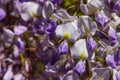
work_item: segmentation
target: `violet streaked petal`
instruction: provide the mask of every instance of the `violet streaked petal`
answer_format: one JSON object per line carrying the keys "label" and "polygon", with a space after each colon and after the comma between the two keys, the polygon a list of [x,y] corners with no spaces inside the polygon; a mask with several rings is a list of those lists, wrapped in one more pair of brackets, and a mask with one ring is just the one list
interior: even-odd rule
{"label": "violet streaked petal", "polygon": [[117,65],[119,65],[120,63],[120,50],[118,50],[117,52],[116,50],[115,57],[114,58]]}
{"label": "violet streaked petal", "polygon": [[96,46],[96,44],[95,39],[94,41],[92,37],[89,37],[87,40],[87,48],[91,51],[93,51]]}
{"label": "violet streaked petal", "polygon": [[114,55],[110,54],[107,54],[106,59],[106,63],[113,68],[117,67],[116,66],[116,63],[114,59]]}
{"label": "violet streaked petal", "polygon": [[45,31],[48,35],[49,34],[55,33],[56,26],[57,26],[55,22],[51,20],[50,20],[47,27]]}
{"label": "violet streaked petal", "polygon": [[113,11],[118,12],[120,12],[120,0],[117,0],[114,5],[113,10]]}
{"label": "violet streaked petal", "polygon": [[59,54],[68,53],[68,45],[67,41],[63,41],[59,46],[58,48]]}
{"label": "violet streaked petal", "polygon": [[76,72],[80,75],[81,75],[85,72],[86,68],[85,66],[85,62],[80,60],[76,65],[75,68]]}
{"label": "violet streaked petal", "polygon": [[105,17],[100,14],[97,14],[95,17],[95,19],[99,25],[103,28],[106,21],[107,21]]}
{"label": "violet streaked petal", "polygon": [[18,38],[16,44],[20,52],[23,51],[25,46],[23,40],[22,42],[21,38]]}
{"label": "violet streaked petal", "polygon": [[6,13],[1,7],[0,9],[0,21],[2,20],[6,17]]}
{"label": "violet streaked petal", "polygon": [[111,27],[110,28],[108,32],[109,39],[111,42],[113,46],[116,42],[117,40],[117,34],[115,29]]}

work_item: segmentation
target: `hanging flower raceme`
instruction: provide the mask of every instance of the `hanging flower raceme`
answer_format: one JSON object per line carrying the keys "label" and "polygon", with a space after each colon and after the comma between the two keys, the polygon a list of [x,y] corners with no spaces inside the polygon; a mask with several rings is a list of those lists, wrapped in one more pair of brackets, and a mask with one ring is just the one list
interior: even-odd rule
{"label": "hanging flower raceme", "polygon": [[64,38],[65,39],[69,39],[69,40],[74,42],[75,41],[80,37],[80,31],[78,30],[77,21],[78,20],[74,20],[76,21],[63,23],[59,25],[58,25],[55,31],[57,37]]}

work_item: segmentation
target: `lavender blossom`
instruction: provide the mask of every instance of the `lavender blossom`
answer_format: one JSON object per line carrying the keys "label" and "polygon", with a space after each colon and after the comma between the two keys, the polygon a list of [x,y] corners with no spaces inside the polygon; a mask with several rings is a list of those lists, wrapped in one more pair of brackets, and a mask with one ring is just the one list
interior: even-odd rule
{"label": "lavender blossom", "polygon": [[85,66],[85,62],[84,61],[80,61],[76,64],[75,68],[76,72],[80,75],[82,75],[86,70]]}
{"label": "lavender blossom", "polygon": [[114,59],[114,55],[110,54],[109,53],[106,57],[106,63],[113,68],[116,68],[116,63]]}
{"label": "lavender blossom", "polygon": [[69,53],[68,52],[68,43],[65,41],[61,43],[58,48],[59,54]]}
{"label": "lavender blossom", "polygon": [[6,13],[4,9],[0,8],[0,21],[4,19],[6,17]]}

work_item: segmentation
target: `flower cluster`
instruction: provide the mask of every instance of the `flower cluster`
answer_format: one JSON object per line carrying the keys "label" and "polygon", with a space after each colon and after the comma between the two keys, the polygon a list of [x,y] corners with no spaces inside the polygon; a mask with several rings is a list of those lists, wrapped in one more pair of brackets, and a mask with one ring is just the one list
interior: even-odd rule
{"label": "flower cluster", "polygon": [[0,79],[3,80],[120,80],[120,40],[120,0],[0,0]]}

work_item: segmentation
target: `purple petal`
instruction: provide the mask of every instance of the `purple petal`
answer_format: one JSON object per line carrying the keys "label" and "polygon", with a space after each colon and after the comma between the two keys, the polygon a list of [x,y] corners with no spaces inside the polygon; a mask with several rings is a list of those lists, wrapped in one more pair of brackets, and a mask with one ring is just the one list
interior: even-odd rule
{"label": "purple petal", "polygon": [[21,2],[27,2],[27,0],[18,0]]}
{"label": "purple petal", "polygon": [[114,58],[117,65],[119,65],[120,63],[120,50],[118,50],[117,52],[116,50],[115,57]]}
{"label": "purple petal", "polygon": [[108,32],[109,39],[111,42],[113,46],[116,42],[117,40],[117,37],[116,30],[111,27],[110,28]]}
{"label": "purple petal", "polygon": [[27,28],[24,26],[16,26],[15,25],[14,30],[15,35],[20,35],[26,31],[27,31]]}
{"label": "purple petal", "polygon": [[93,51],[96,46],[96,44],[95,39],[94,41],[92,37],[89,37],[87,40],[87,48],[91,51]]}
{"label": "purple petal", "polygon": [[79,61],[76,65],[75,68],[76,72],[80,75],[82,75],[85,71],[85,63],[83,61]]}
{"label": "purple petal", "polygon": [[59,49],[59,54],[69,53],[68,52],[68,45],[67,41],[63,41],[59,46],[58,51]]}
{"label": "purple petal", "polygon": [[63,1],[61,0],[52,0],[52,3],[55,4],[59,4]]}
{"label": "purple petal", "polygon": [[120,71],[118,72],[115,73],[116,80],[120,80]]}
{"label": "purple petal", "polygon": [[113,10],[113,11],[118,12],[120,12],[120,0],[117,0],[114,5]]}
{"label": "purple petal", "polygon": [[106,57],[106,63],[113,68],[117,67],[116,66],[116,63],[114,59],[114,55],[108,54]]}
{"label": "purple petal", "polygon": [[24,43],[19,37],[16,43],[17,46],[20,52],[24,50],[25,46],[24,47]]}
{"label": "purple petal", "polygon": [[105,17],[99,14],[98,13],[95,17],[95,19],[99,25],[103,28],[106,21]]}
{"label": "purple petal", "polygon": [[50,20],[50,21],[45,31],[48,35],[49,34],[54,33],[57,25],[56,24],[56,23]]}
{"label": "purple petal", "polygon": [[6,15],[5,11],[1,8],[0,9],[0,21],[4,19],[6,16]]}

